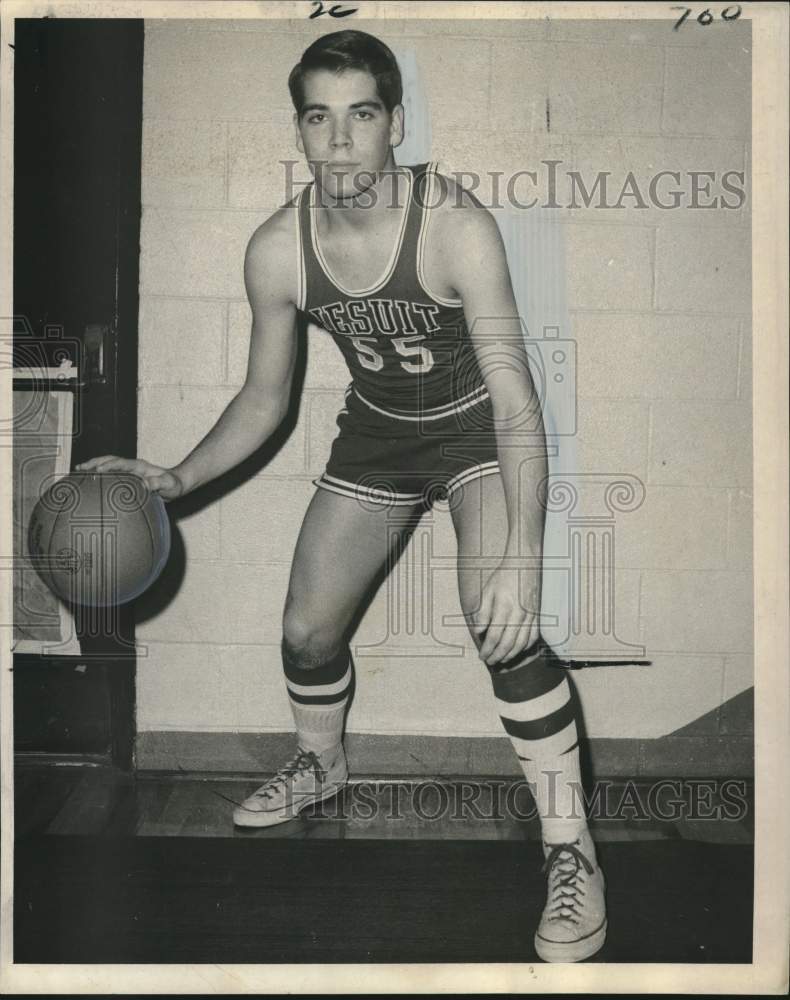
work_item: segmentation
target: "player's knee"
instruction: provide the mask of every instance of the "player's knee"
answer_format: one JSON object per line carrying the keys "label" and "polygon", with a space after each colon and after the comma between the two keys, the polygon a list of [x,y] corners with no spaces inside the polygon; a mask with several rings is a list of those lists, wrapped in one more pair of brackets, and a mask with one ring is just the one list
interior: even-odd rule
{"label": "player's knee", "polygon": [[343,634],[335,628],[304,613],[297,607],[291,605],[286,608],[283,620],[283,654],[292,666],[302,669],[308,669],[320,667],[336,655],[344,640]]}

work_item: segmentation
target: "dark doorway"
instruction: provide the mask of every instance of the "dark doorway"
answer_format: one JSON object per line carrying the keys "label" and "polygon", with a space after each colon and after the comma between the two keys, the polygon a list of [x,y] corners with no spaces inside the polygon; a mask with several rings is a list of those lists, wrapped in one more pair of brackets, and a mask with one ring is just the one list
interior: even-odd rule
{"label": "dark doorway", "polygon": [[[66,354],[79,369],[77,384],[65,389],[74,399],[71,464],[98,454],[136,454],[137,344],[143,53],[143,21],[138,19],[40,19],[15,19],[14,234],[14,367],[29,365],[31,357],[51,366]],[[67,756],[132,768],[134,743],[134,625],[132,607],[123,606],[110,616],[75,607],[72,612],[83,655],[14,654],[15,751],[28,757]]]}

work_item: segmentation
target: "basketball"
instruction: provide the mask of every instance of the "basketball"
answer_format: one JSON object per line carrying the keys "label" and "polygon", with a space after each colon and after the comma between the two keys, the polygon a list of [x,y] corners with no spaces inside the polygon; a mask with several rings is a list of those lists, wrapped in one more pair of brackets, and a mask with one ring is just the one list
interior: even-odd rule
{"label": "basketball", "polygon": [[28,531],[28,550],[33,566],[53,593],[69,603],[96,606],[118,605],[133,600],[146,590],[162,572],[170,551],[170,525],[164,502],[140,477],[126,473],[75,472],[57,480],[41,496],[32,513]]}

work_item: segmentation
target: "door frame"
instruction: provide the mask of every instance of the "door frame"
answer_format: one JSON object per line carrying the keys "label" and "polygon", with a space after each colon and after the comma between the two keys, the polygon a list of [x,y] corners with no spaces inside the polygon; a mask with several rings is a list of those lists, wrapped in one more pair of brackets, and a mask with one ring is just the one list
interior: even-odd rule
{"label": "door frame", "polygon": [[[20,22],[35,22],[36,31],[51,33],[43,37],[50,62],[44,72],[68,72],[69,59],[90,58],[91,51],[112,52],[114,78],[105,77],[96,85],[111,95],[119,126],[107,139],[115,145],[103,151],[113,169],[116,194],[112,236],[115,276],[114,315],[101,318],[107,323],[103,347],[104,374],[86,381],[82,374],[88,367],[86,350],[80,360],[80,384],[74,387],[76,409],[80,414],[79,427],[86,426],[80,415],[92,406],[108,418],[110,425],[95,446],[85,438],[81,445],[130,456],[137,453],[138,329],[141,201],[142,119],[144,19],[70,19],[70,28],[83,33],[84,49],[76,52],[57,35],[65,23],[61,19],[15,18],[15,33],[19,34]],[[136,658],[134,640],[134,604],[118,607],[118,633],[82,639],[79,609],[75,609],[76,629],[82,641],[83,655],[13,654],[15,678],[38,669],[56,680],[53,689],[56,695],[59,671],[65,671],[63,678],[83,663],[97,666],[97,683],[106,686],[110,737],[106,753],[52,751],[27,748],[17,751],[17,757],[27,762],[66,760],[71,763],[103,764],[130,771],[134,766]],[[34,338],[46,348],[47,332],[34,326]],[[19,122],[21,101],[15,90],[15,122]],[[14,314],[24,313],[24,303],[17,303],[15,286]],[[19,152],[15,141],[15,176]],[[15,692],[24,689],[15,682]],[[20,220],[15,216],[15,233]]]}

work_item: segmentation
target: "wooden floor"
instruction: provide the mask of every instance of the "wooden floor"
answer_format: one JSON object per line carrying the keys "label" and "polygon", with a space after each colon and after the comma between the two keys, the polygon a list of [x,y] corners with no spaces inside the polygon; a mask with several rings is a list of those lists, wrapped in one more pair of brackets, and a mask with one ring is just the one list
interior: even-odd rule
{"label": "wooden floor", "polygon": [[[235,830],[231,809],[261,783],[261,776],[170,774],[123,775],[96,767],[18,766],[15,774],[14,961],[22,963],[75,963],[536,962],[533,937],[546,895],[538,821],[524,783],[499,779],[357,780],[319,810],[268,830]],[[746,811],[734,819],[665,819],[638,813],[649,801],[650,785],[617,781],[606,788],[611,815],[590,819],[607,882],[608,936],[594,962],[744,963],[752,958],[753,831],[750,787],[745,789]],[[700,798],[703,814],[715,811],[717,797],[732,806],[732,789],[712,785]],[[674,797],[687,802],[697,786],[685,783]]]}
{"label": "wooden floor", "polygon": [[[15,837],[37,835],[78,835],[101,836],[419,840],[461,840],[538,841],[541,830],[524,783],[505,779],[364,780],[352,781],[341,795],[297,819],[268,830],[243,830],[232,826],[232,808],[261,784],[261,777],[152,773],[130,776],[97,767],[23,765],[15,773]],[[753,844],[753,786],[743,781],[743,816],[694,819],[685,808],[669,819],[648,815],[650,783],[618,780],[606,785],[607,815],[591,816],[590,827],[597,842],[625,842],[681,839],[706,843]],[[702,804],[696,811],[703,817],[713,813],[723,789],[713,782],[712,793],[701,794],[698,786],[686,782],[679,797],[686,805],[694,794]],[[671,795],[663,804],[664,816],[669,814]],[[730,788],[730,814],[734,813]]]}
{"label": "wooden floor", "polygon": [[[546,895],[540,844],[470,840],[233,840],[228,838],[61,836],[21,838],[15,849],[14,960],[21,963],[304,963],[537,962],[533,939]],[[752,958],[752,847],[677,840],[600,844],[598,850],[607,879],[608,935],[594,962],[749,963]]]}

